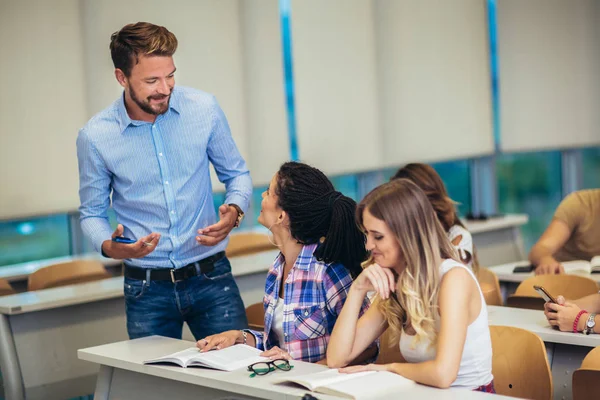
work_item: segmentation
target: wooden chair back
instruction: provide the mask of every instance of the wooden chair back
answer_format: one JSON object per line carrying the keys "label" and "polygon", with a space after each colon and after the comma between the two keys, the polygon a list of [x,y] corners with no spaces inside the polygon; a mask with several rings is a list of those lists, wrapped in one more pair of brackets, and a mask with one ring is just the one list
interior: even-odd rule
{"label": "wooden chair back", "polygon": [[552,295],[556,297],[561,295],[568,299],[577,299],[598,292],[598,286],[596,282],[589,278],[582,276],[570,274],[562,274],[560,275],[540,275],[529,278],[523,281],[517,288],[514,295],[509,296],[507,300],[507,305],[513,307],[543,310],[544,301],[538,293],[533,288],[534,285],[542,286]]}
{"label": "wooden chair back", "polygon": [[260,331],[264,331],[264,306],[262,302],[256,303],[251,305],[246,308],[246,315],[248,320],[249,328],[255,330]]}
{"label": "wooden chair back", "polygon": [[230,238],[229,243],[226,249],[226,253],[228,257],[233,257],[257,253],[276,249],[276,247],[270,242],[267,234],[251,232],[247,233],[239,233],[231,235]]}
{"label": "wooden chair back", "polygon": [[112,276],[99,261],[89,260],[78,260],[69,262],[51,265],[41,268],[30,275],[28,281],[28,290],[32,291],[69,285],[93,281],[109,278]]}
{"label": "wooden chair back", "polygon": [[573,394],[573,400],[586,400],[598,397],[600,393],[600,347],[596,347],[587,354],[582,363],[581,367],[574,372],[572,380]]}
{"label": "wooden chair back", "polygon": [[0,296],[3,296],[15,294],[16,292],[12,287],[8,281],[4,279],[0,279]]}
{"label": "wooden chair back", "polygon": [[488,269],[481,266],[477,275],[480,286],[487,305],[502,306],[503,304],[502,296],[499,281],[495,273]]}
{"label": "wooden chair back", "polygon": [[518,328],[503,326],[490,326],[493,354],[492,368],[495,390],[499,394],[521,398],[545,400],[551,399],[553,395],[553,382],[544,344],[540,337],[529,331]]}

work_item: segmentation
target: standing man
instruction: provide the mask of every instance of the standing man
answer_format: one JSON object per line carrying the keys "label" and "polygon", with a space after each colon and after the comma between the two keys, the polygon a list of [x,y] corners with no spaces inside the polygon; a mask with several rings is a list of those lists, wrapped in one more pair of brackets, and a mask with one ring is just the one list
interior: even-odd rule
{"label": "standing man", "polygon": [[[81,226],[97,250],[108,257],[125,260],[125,296],[128,334],[131,339],[155,334],[181,339],[183,322],[187,322],[196,340],[226,330],[247,328],[245,309],[224,252],[229,232],[240,223],[249,201],[252,185],[248,170],[231,136],[226,118],[213,96],[197,90],[175,86],[173,56],[178,44],[176,37],[164,27],[141,22],[127,25],[111,36],[110,47],[116,78],[125,91],[113,104],[92,118],[80,132],[77,141],[80,180]],[[220,181],[226,185],[226,204],[220,206],[218,222],[214,209],[208,161],[213,164]],[[107,215],[111,197],[113,208],[120,223],[112,234]],[[124,236],[134,240],[134,244],[118,243],[111,239]]]}

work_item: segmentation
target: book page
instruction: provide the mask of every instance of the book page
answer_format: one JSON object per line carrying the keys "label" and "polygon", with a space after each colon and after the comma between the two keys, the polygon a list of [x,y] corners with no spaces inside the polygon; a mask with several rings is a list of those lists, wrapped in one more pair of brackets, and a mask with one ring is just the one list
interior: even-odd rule
{"label": "book page", "polygon": [[575,261],[570,261],[562,262],[563,268],[564,266],[565,273],[570,273],[579,271],[582,272],[588,272],[588,274],[591,270],[591,267],[590,262],[583,260],[577,260]]}
{"label": "book page", "polygon": [[600,270],[600,256],[595,256],[591,259],[590,264],[593,270]]}
{"label": "book page", "polygon": [[395,398],[404,391],[417,384],[413,381],[405,378],[397,374],[385,371],[377,371],[377,373],[358,376],[355,376],[360,374],[348,374],[352,379],[329,384],[325,387],[320,387],[315,391],[327,394],[336,395],[358,400],[374,400]]}
{"label": "book page", "polygon": [[175,363],[183,367],[185,367],[188,362],[200,353],[196,347],[190,347],[188,349],[168,355],[154,359],[150,360],[144,361],[144,364],[166,362],[170,362]]}
{"label": "book page", "polygon": [[337,369],[330,369],[320,372],[296,376],[288,379],[283,378],[279,382],[293,382],[301,385],[313,391],[318,388],[327,386],[335,383],[344,382],[351,379],[356,379],[366,375],[374,374],[377,371],[369,371],[352,374],[347,374],[339,373]]}
{"label": "book page", "polygon": [[269,358],[258,356],[262,351],[247,345],[239,344],[220,350],[215,350],[204,353],[197,352],[196,354],[190,362],[188,366],[195,365],[205,366],[226,371],[230,371],[246,367],[256,362],[265,361],[270,361]]}

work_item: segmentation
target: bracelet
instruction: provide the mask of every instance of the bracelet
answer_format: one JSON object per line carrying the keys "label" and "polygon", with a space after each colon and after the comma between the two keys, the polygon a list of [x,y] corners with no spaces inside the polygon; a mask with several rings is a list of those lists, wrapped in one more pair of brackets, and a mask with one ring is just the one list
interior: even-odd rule
{"label": "bracelet", "polygon": [[247,332],[242,330],[241,332],[243,337],[243,344],[246,345],[247,343]]}
{"label": "bracelet", "polygon": [[580,310],[575,319],[573,323],[573,333],[578,333],[578,331],[577,326],[581,316],[585,313],[587,313],[587,311],[585,310]]}

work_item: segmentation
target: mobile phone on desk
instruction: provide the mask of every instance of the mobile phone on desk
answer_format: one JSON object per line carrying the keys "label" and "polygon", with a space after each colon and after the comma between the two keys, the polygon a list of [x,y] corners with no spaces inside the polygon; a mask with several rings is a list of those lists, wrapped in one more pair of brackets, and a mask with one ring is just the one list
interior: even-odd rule
{"label": "mobile phone on desk", "polygon": [[136,243],[136,240],[131,239],[126,237],[120,236],[112,238],[112,241],[118,243],[131,244]]}
{"label": "mobile phone on desk", "polygon": [[556,300],[544,287],[535,285],[533,286],[537,293],[543,298],[544,298],[545,302],[551,302],[557,304],[559,303]]}
{"label": "mobile phone on desk", "polygon": [[535,268],[532,263],[528,265],[522,266],[518,266],[514,267],[513,272],[514,273],[528,273],[532,272]]}

